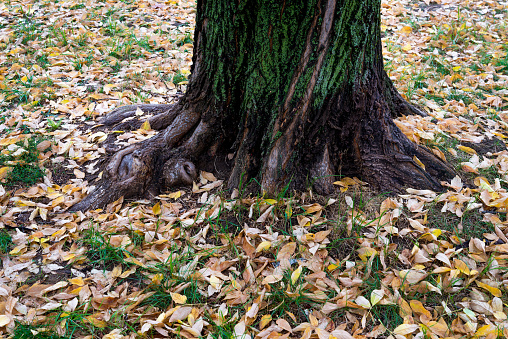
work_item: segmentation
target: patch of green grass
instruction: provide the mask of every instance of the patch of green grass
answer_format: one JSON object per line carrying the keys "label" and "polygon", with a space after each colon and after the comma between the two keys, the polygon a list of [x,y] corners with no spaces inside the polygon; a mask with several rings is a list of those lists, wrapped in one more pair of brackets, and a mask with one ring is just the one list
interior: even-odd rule
{"label": "patch of green grass", "polygon": [[[35,184],[40,179],[44,177],[44,173],[39,165],[38,158],[40,153],[36,146],[45,139],[39,136],[32,136],[23,141],[16,143],[16,147],[12,148],[12,152],[10,151],[6,154],[0,154],[0,166],[5,166],[12,167],[6,179],[6,186],[11,186],[20,184],[29,186]],[[21,149],[25,150],[19,155],[13,155]]]}
{"label": "patch of green grass", "polygon": [[10,251],[14,246],[14,244],[10,235],[5,229],[0,229],[0,253],[6,254],[10,252]]}
{"label": "patch of green grass", "polygon": [[[164,310],[174,304],[173,300],[169,292],[170,291],[163,286],[168,286],[168,280],[162,285],[156,289],[154,294],[143,301],[141,305],[150,305],[159,308],[160,310]],[[187,296],[187,304],[201,304],[206,303],[207,298],[199,292],[199,288],[196,281],[191,281],[189,286],[178,293]]]}
{"label": "patch of green grass", "polygon": [[74,39],[75,45],[76,43],[79,47],[83,47],[87,45],[88,41],[88,35],[87,33],[83,33],[78,36],[78,37]]}
{"label": "patch of green grass", "polygon": [[122,34],[124,31],[120,23],[111,19],[109,19],[105,24],[104,30],[104,34],[107,36],[113,37]]}
{"label": "patch of green grass", "polygon": [[304,267],[300,275],[293,285],[290,277],[296,268],[294,264],[291,270],[286,270],[283,274],[283,279],[277,283],[271,284],[271,291],[266,293],[267,311],[271,314],[273,318],[285,317],[286,312],[291,312],[296,316],[297,320],[301,322],[308,321],[307,314],[303,311],[306,309],[310,309],[314,301],[304,294],[312,292],[303,288],[305,275],[309,272],[307,268]]}
{"label": "patch of green grass", "polygon": [[419,89],[427,88],[428,87],[426,83],[425,82],[426,78],[426,74],[422,72],[419,73],[419,74],[408,82],[406,93],[406,98],[411,99],[414,93]]}
{"label": "patch of green grass", "polygon": [[50,118],[48,118],[47,123],[47,130],[50,132],[56,131],[56,130],[60,129],[60,128],[62,124],[62,119],[54,120]]}
{"label": "patch of green grass", "polygon": [[447,97],[448,100],[455,100],[459,102],[461,102],[461,101],[466,105],[473,103],[473,100],[467,95],[463,93],[461,93],[455,90],[452,90],[452,91]]}
{"label": "patch of green grass", "polygon": [[42,68],[46,70],[50,64],[49,60],[48,59],[49,54],[45,53],[41,53],[37,55],[35,59],[37,64]]}
{"label": "patch of green grass", "polygon": [[0,90],[4,95],[5,97],[5,101],[14,104],[26,104],[28,103],[30,98],[30,94],[29,90],[22,89],[16,88],[12,88],[11,84],[6,84],[3,89]]}
{"label": "patch of green grass", "polygon": [[51,34],[50,39],[52,38],[56,40],[56,45],[62,47],[64,47],[68,45],[67,33],[60,27],[55,26],[51,26],[50,29]]}
{"label": "patch of green grass", "polygon": [[63,338],[54,332],[54,330],[46,327],[39,327],[27,324],[17,323],[12,334],[11,339],[35,339],[33,338],[41,339],[59,339]]}
{"label": "patch of green grass", "polygon": [[84,4],[76,4],[72,6],[68,9],[73,10],[82,9],[86,7]]}
{"label": "patch of green grass", "polygon": [[488,54],[488,53],[485,49],[481,49],[479,52],[481,58],[480,59],[480,64],[485,65],[489,65],[491,62],[493,58],[492,55]]}
{"label": "patch of green grass", "polygon": [[228,322],[216,323],[211,316],[207,316],[206,318],[209,323],[213,326],[214,330],[209,333],[209,337],[215,339],[225,339],[236,338],[238,337],[235,332],[234,325],[235,327],[235,322]]}
{"label": "patch of green grass", "polygon": [[[483,221],[483,215],[476,210],[465,211],[461,217],[458,217],[454,214],[449,212],[443,213],[441,211],[442,204],[433,203],[429,205],[428,214],[428,223],[431,227],[449,231],[466,241],[472,238],[477,238],[482,239],[484,233],[490,233],[495,231],[493,225],[489,222]],[[465,206],[461,208],[464,210]]]}
{"label": "patch of green grass", "polygon": [[25,164],[23,165],[18,165],[14,166],[12,170],[9,174],[7,178],[6,185],[8,186],[12,186],[20,183],[29,186],[34,185],[38,181],[44,177],[44,173],[38,166],[30,164]]}
{"label": "patch of green grass", "polygon": [[128,266],[133,265],[125,261],[125,259],[132,256],[127,250],[121,247],[112,246],[110,241],[111,237],[111,234],[106,234],[97,227],[99,226],[92,225],[89,229],[85,230],[80,241],[86,248],[85,255],[93,267],[107,269],[120,264]]}
{"label": "patch of green grass", "polygon": [[181,73],[180,70],[178,70],[173,77],[172,82],[176,85],[177,85],[182,82],[187,80],[186,76]]}
{"label": "patch of green grass", "polygon": [[189,31],[182,39],[177,41],[176,43],[178,47],[183,46],[185,44],[191,44],[193,43],[193,39],[191,34]]}
{"label": "patch of green grass", "polygon": [[504,58],[496,60],[495,65],[496,66],[501,68],[498,72],[505,75],[508,75],[508,55],[507,53],[504,57]]}
{"label": "patch of green grass", "polygon": [[26,45],[28,42],[38,40],[40,33],[39,28],[42,24],[34,21],[33,18],[24,17],[22,20],[18,21],[18,23],[13,27],[15,32],[14,36],[15,40],[21,39],[21,44]]}
{"label": "patch of green grass", "polygon": [[[149,287],[149,290],[156,293],[142,301],[141,306],[150,305],[163,310],[167,309],[173,302],[170,292],[179,286],[186,285],[179,293],[186,296],[188,304],[199,304],[206,303],[207,298],[205,294],[204,287],[199,285],[199,282],[194,279],[190,274],[197,270],[202,264],[195,260],[193,253],[179,253],[176,247],[173,252],[174,254],[168,258],[166,262],[157,264],[156,266],[149,269],[151,273],[159,274],[162,278],[159,284],[155,284]],[[206,256],[202,258],[206,259]]]}
{"label": "patch of green grass", "polygon": [[393,304],[382,305],[377,303],[371,310],[371,314],[373,318],[384,325],[389,331],[393,331],[397,327],[403,323],[403,318],[399,315],[400,306]]}
{"label": "patch of green grass", "polygon": [[443,98],[439,96],[431,94],[425,94],[425,97],[426,99],[435,101],[438,105],[443,106],[446,104]]}

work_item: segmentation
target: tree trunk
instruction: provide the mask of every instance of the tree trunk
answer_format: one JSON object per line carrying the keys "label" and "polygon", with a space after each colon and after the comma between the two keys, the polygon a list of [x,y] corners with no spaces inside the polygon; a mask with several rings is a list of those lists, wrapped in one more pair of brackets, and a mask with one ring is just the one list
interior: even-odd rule
{"label": "tree trunk", "polygon": [[[454,177],[454,171],[426,149],[409,141],[392,121],[392,117],[407,114],[425,114],[403,100],[383,69],[380,29],[380,0],[256,0],[198,0],[193,61],[187,92],[175,106],[143,105],[142,110],[159,113],[150,120],[151,125],[165,130],[153,138],[120,151],[108,162],[104,179],[97,190],[72,209],[98,208],[123,195],[132,196],[149,191],[157,194],[157,188],[192,182],[197,173],[194,163],[199,169],[215,162],[224,163],[230,169],[228,187],[237,187],[244,178],[258,178],[264,191],[273,193],[287,185],[301,189],[312,183],[319,193],[330,193],[337,175],[358,176],[378,190],[396,191],[404,187],[442,189],[438,179]],[[112,126],[133,113],[137,106],[127,106],[111,113],[103,122]]]}

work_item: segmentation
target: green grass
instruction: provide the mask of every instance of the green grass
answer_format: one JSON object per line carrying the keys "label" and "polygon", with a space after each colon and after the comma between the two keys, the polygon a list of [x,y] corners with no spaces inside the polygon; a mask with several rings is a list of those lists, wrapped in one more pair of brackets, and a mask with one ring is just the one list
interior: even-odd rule
{"label": "green grass", "polygon": [[13,339],[59,339],[63,338],[54,332],[54,330],[46,327],[38,327],[21,323],[17,323],[14,329],[14,331],[11,337]]}
{"label": "green grass", "polygon": [[110,242],[111,234],[106,234],[95,225],[92,225],[91,227],[83,232],[82,237],[80,241],[82,245],[86,247],[85,255],[88,259],[91,266],[96,268],[109,269],[119,264],[130,266],[132,264],[125,261],[126,258],[131,257],[131,254],[124,248],[112,246]]}
{"label": "green grass", "polygon": [[182,82],[187,80],[186,76],[181,73],[180,70],[178,70],[173,77],[172,82],[176,85],[177,85]]}
{"label": "green grass", "polygon": [[[114,312],[107,322],[99,321],[94,323],[93,317],[90,322],[93,308],[85,306],[84,310],[82,306],[72,312],[66,312],[58,311],[48,315],[49,325],[39,326],[32,324],[17,323],[15,327],[14,332],[10,338],[15,339],[69,339],[78,337],[82,337],[86,334],[94,338],[101,338],[112,330],[118,328],[134,330],[125,319],[125,315],[120,312]],[[62,332],[62,335],[57,334]]]}
{"label": "green grass", "polygon": [[10,235],[5,229],[0,229],[0,253],[7,254],[11,251],[10,250],[14,247],[14,244]]}
{"label": "green grass", "polygon": [[[304,309],[310,309],[315,302],[304,294],[312,292],[303,288],[305,284],[304,278],[310,271],[304,266],[300,275],[293,285],[291,279],[291,275],[297,268],[297,264],[294,264],[290,270],[286,270],[283,274],[283,278],[281,281],[271,284],[271,291],[266,294],[267,312],[271,314],[274,319],[286,317],[286,312],[292,312],[300,322],[309,321]],[[327,291],[331,293],[334,291]]]}
{"label": "green grass", "polygon": [[451,232],[455,235],[467,241],[472,238],[477,238],[482,239],[484,233],[489,233],[494,232],[494,226],[489,222],[484,222],[482,214],[476,210],[465,211],[461,217],[457,217],[455,214],[449,212],[443,213],[441,211],[442,203],[428,205],[429,210],[428,213],[428,225],[433,228],[437,228]]}
{"label": "green grass", "polygon": [[50,132],[54,131],[59,130],[62,124],[62,119],[54,120],[50,118],[48,118],[47,123],[47,130]]}
{"label": "green grass", "polygon": [[37,149],[37,145],[44,140],[44,137],[33,135],[24,141],[16,142],[17,150],[22,148],[26,151],[18,156],[13,155],[14,151],[7,154],[0,154],[0,166],[7,166],[12,168],[8,175],[5,182],[6,186],[22,185],[27,186],[31,186],[44,177],[44,173],[39,164],[39,160],[38,158],[40,154],[39,150]]}
{"label": "green grass", "polygon": [[508,75],[508,55],[507,53],[504,57],[504,58],[496,60],[495,65],[496,66],[501,68],[498,72],[505,75]]}

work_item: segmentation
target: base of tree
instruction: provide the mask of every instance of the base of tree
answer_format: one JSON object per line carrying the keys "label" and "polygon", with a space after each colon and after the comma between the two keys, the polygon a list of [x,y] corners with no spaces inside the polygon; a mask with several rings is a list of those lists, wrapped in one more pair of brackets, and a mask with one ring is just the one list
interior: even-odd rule
{"label": "base of tree", "polygon": [[[420,111],[407,104],[389,106],[379,90],[369,88],[362,90],[356,89],[348,102],[341,100],[327,106],[328,131],[322,136],[307,134],[307,140],[313,141],[302,147],[292,147],[286,143],[273,143],[271,152],[265,152],[264,158],[259,156],[259,138],[246,134],[236,149],[215,135],[225,126],[211,120],[206,122],[198,112],[189,110],[182,102],[172,105],[135,105],[122,107],[112,112],[100,122],[112,129],[128,129],[139,128],[142,123],[139,119],[132,119],[138,109],[151,116],[148,120],[152,128],[161,131],[156,136],[117,151],[106,163],[101,180],[93,191],[82,201],[71,207],[70,211],[102,208],[121,197],[153,197],[174,186],[189,185],[198,177],[198,168],[213,171],[216,166],[210,166],[216,159],[223,164],[222,169],[229,168],[228,188],[234,188],[247,178],[257,178],[266,192],[275,194],[288,184],[294,189],[304,190],[311,186],[319,194],[332,194],[336,188],[333,184],[340,176],[356,176],[367,182],[376,190],[397,193],[406,187],[441,191],[440,180],[449,179],[456,175],[454,170],[424,147],[416,145],[406,138],[393,122],[391,116]],[[270,170],[270,162],[275,150],[284,156],[298,150],[298,159],[287,164],[286,168],[276,171]],[[346,116],[354,116],[355,119],[340,120]],[[276,155],[275,159],[280,163],[281,155]],[[402,112],[392,110],[397,107],[402,108]],[[343,126],[338,129],[333,122]]]}
{"label": "base of tree", "polygon": [[[440,180],[452,179],[456,174],[452,168],[423,147],[414,144],[397,128],[392,119],[397,116],[413,114],[426,115],[423,111],[406,102],[398,92],[384,70],[380,28],[380,0],[327,0],[279,2],[238,2],[225,0],[203,1],[197,3],[193,61],[186,93],[175,105],[140,105],[139,109],[154,115],[149,119],[150,127],[162,131],[154,137],[116,152],[106,164],[102,180],[94,191],[71,209],[80,210],[102,207],[122,196],[131,197],[156,194],[175,185],[189,184],[196,178],[198,169],[216,172],[214,164],[225,162],[228,187],[233,188],[253,177],[261,184],[261,190],[273,195],[287,186],[299,190],[305,190],[312,186],[318,193],[327,194],[335,190],[333,183],[340,176],[357,176],[377,190],[399,192],[405,187],[441,190]],[[128,106],[114,111],[101,122],[109,127],[122,129],[139,128],[141,121],[124,119],[136,116],[137,106]]]}

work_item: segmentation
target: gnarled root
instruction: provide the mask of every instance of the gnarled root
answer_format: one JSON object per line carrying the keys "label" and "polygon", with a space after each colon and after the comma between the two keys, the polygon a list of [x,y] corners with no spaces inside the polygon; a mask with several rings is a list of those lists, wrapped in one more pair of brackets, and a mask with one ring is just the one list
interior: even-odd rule
{"label": "gnarled root", "polygon": [[85,199],[70,208],[69,211],[85,210],[101,208],[123,196],[127,198],[142,195],[148,193],[157,194],[161,188],[184,184],[190,184],[197,178],[197,171],[195,165],[187,159],[185,155],[193,153],[181,149],[170,151],[199,121],[201,115],[185,111],[180,113],[165,131],[149,139],[127,147],[117,152],[106,165],[103,178],[95,190],[90,193]]}
{"label": "gnarled root", "polygon": [[403,188],[409,187],[419,189],[430,189],[438,192],[444,190],[439,180],[449,180],[457,175],[456,171],[449,165],[430,152],[424,147],[411,144],[406,149],[404,154],[392,152],[388,154],[380,154],[373,153],[365,156],[363,165],[361,169],[361,177],[369,178],[369,182],[373,188],[394,193],[404,193]]}
{"label": "gnarled root", "polygon": [[162,172],[162,180],[165,187],[168,187],[180,185],[191,185],[198,175],[198,172],[195,165],[191,162],[183,158],[176,158],[168,160],[164,165]]}
{"label": "gnarled root", "polygon": [[136,118],[135,115],[139,108],[146,115],[153,115],[147,118],[151,128],[154,130],[160,130],[164,129],[171,124],[180,112],[181,108],[178,104],[141,104],[137,105],[128,105],[117,108],[108,114],[98,122],[115,130],[131,130],[138,129],[144,121],[142,117]]}

